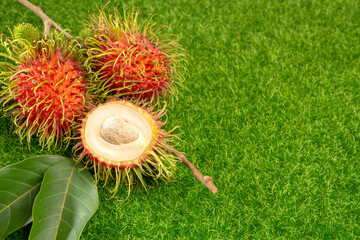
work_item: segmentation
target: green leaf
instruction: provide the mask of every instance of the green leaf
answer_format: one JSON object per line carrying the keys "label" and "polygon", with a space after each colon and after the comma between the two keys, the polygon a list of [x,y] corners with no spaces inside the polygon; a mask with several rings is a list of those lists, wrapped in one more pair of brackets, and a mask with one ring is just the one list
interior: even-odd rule
{"label": "green leaf", "polygon": [[44,174],[49,167],[67,159],[67,158],[60,156],[55,156],[44,155],[40,156],[37,156],[26,159],[18,163],[10,165],[0,169],[0,240],[12,232],[26,225],[32,221],[32,207],[36,196],[40,188]]}
{"label": "green leaf", "polygon": [[89,172],[85,170],[79,172],[79,168],[73,161],[65,161],[57,164],[48,169],[44,177],[43,183],[34,203],[33,214],[33,225],[30,233],[29,240],[33,240],[73,239],[79,239],[82,231],[87,222],[96,211],[99,205],[97,188]]}

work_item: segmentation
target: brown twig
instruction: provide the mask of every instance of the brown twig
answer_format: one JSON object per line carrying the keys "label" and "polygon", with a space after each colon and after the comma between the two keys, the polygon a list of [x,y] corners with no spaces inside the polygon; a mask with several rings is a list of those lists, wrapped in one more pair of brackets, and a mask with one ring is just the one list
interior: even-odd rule
{"label": "brown twig", "polygon": [[26,0],[15,0],[13,1],[18,2],[20,3],[32,11],[42,19],[44,26],[44,30],[43,35],[49,35],[50,33],[50,28],[53,27],[57,30],[57,31],[62,32],[64,31],[64,36],[69,39],[73,39],[73,37],[69,34],[66,32],[57,24],[49,17],[44,13],[40,7],[34,5],[28,1]]}
{"label": "brown twig", "polygon": [[174,155],[180,159],[182,163],[188,167],[193,173],[194,177],[201,182],[214,194],[218,192],[218,189],[213,182],[213,181],[212,177],[202,175],[192,163],[186,158],[184,154],[179,152],[174,148],[171,149]]}

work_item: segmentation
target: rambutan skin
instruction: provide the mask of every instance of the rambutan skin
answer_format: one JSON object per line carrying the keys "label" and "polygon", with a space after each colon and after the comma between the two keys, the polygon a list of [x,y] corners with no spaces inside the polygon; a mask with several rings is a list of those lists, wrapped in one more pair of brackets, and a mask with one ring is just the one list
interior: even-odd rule
{"label": "rambutan skin", "polygon": [[114,8],[114,14],[107,14],[102,9],[98,15],[95,14],[91,15],[87,26],[91,34],[85,40],[85,46],[87,49],[87,58],[85,64],[89,71],[92,72],[94,77],[90,79],[91,83],[91,88],[106,99],[113,96],[120,98],[124,96],[144,100],[153,103],[163,97],[172,99],[176,94],[177,86],[181,84],[183,80],[185,57],[185,52],[180,46],[172,37],[158,34],[157,26],[150,23],[151,17],[143,21],[139,20],[139,12],[132,9],[125,10],[123,16]]}
{"label": "rambutan skin", "polygon": [[62,59],[61,52],[49,53],[47,57],[38,51],[35,58],[24,59],[23,63],[19,65],[16,70],[18,74],[14,75],[13,79],[14,83],[12,89],[14,100],[22,110],[21,117],[34,124],[38,127],[41,126],[48,126],[44,130],[50,132],[55,130],[58,134],[62,134],[68,131],[72,122],[77,121],[82,111],[84,111],[83,102],[86,91],[84,76],[85,72],[81,70],[79,64],[70,58],[66,60]]}
{"label": "rambutan skin", "polygon": [[170,61],[160,47],[145,38],[141,35],[125,37],[125,34],[123,37],[102,47],[103,55],[97,59],[97,65],[95,69],[100,79],[112,79],[107,84],[106,88],[110,90],[115,90],[115,95],[121,95],[131,93],[133,97],[139,97],[143,99],[149,99],[154,96],[161,94],[171,85],[171,70]]}
{"label": "rambutan skin", "polygon": [[[9,50],[13,51],[13,56],[12,60],[15,60],[15,67],[8,68],[7,74],[4,74],[2,80],[5,84],[1,93],[1,97],[0,101],[5,106],[3,111],[13,117],[16,126],[15,132],[19,134],[22,139],[26,137],[29,143],[34,134],[39,137],[40,145],[43,146],[53,147],[62,146],[64,140],[69,140],[75,132],[75,125],[79,118],[85,114],[89,100],[86,93],[87,89],[87,84],[85,78],[86,72],[81,63],[80,57],[77,53],[81,47],[75,42],[68,42],[62,35],[54,34],[45,39],[38,41],[35,46],[31,46],[7,39]],[[20,46],[25,47],[26,51],[22,54],[16,54]]]}

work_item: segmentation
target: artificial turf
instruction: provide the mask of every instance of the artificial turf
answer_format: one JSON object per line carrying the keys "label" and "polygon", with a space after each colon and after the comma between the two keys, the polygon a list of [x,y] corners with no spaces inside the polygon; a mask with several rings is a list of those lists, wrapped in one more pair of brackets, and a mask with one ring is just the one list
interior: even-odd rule
{"label": "artificial turf", "polygon": [[[128,201],[104,200],[108,195],[108,188],[100,189],[100,208],[84,229],[81,239],[360,239],[360,233],[360,63],[360,7],[358,1],[327,0],[323,1],[272,1],[250,0],[225,2],[221,0],[184,1],[111,1],[119,7],[133,5],[141,8],[144,16],[157,13],[156,22],[167,25],[167,32],[177,35],[180,43],[188,52],[188,74],[174,107],[169,109],[167,129],[180,125],[183,141],[177,145],[203,173],[212,176],[220,191],[215,196],[195,179],[186,167],[179,164],[176,173],[177,183],[160,183],[159,187],[146,193],[142,188],[135,187]],[[75,34],[81,30],[81,24],[89,12],[96,12],[96,5],[106,4],[107,0],[45,1],[31,0],[40,7],[55,21]],[[0,167],[19,161],[27,157],[44,153],[34,142],[30,151],[26,144],[20,144],[9,119],[2,117],[0,121]],[[42,21],[23,6],[11,0],[2,0],[0,7],[0,33],[7,33],[6,25],[11,27],[20,22],[29,22],[42,28]],[[30,225],[10,235],[7,239],[26,239]],[[126,189],[122,190],[117,198],[126,198]]]}

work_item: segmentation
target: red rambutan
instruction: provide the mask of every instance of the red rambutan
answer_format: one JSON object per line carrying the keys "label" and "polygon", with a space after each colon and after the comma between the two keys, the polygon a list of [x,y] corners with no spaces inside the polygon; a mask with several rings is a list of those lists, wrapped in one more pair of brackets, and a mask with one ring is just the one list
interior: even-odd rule
{"label": "red rambutan", "polygon": [[0,78],[4,84],[0,101],[5,105],[4,112],[12,115],[16,126],[15,132],[19,134],[22,139],[26,137],[29,143],[32,136],[35,135],[39,137],[41,147],[62,144],[64,140],[71,136],[75,128],[74,124],[84,113],[87,109],[87,103],[85,75],[86,71],[81,64],[81,56],[79,55],[80,45],[75,41],[67,41],[62,34],[54,33],[44,39],[37,41],[35,45],[30,45],[18,39],[1,38],[2,46],[6,48],[8,55],[3,55],[14,61],[15,65],[2,65],[1,67],[6,70],[1,74]]}
{"label": "red rambutan", "polygon": [[182,48],[168,36],[159,36],[155,33],[156,28],[154,24],[150,24],[151,17],[144,21],[139,21],[139,11],[124,11],[123,19],[115,8],[114,15],[107,15],[102,9],[99,15],[91,15],[90,20],[88,24],[90,36],[85,39],[85,44],[88,49],[87,53],[88,58],[85,63],[89,70],[94,73],[94,78],[90,80],[94,85],[93,89],[105,97],[113,95],[118,97],[125,96],[134,97],[152,102],[162,96],[167,95],[174,96],[177,84],[181,83],[182,79],[184,56]]}

